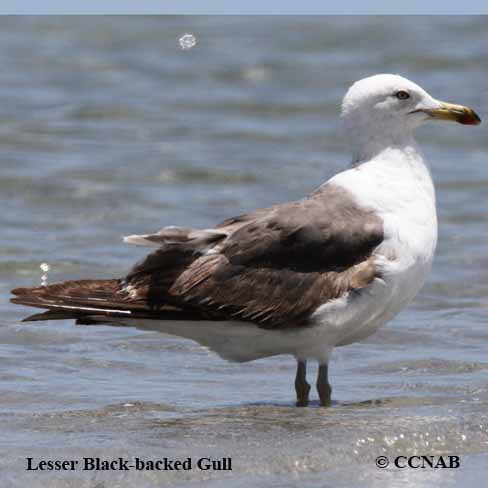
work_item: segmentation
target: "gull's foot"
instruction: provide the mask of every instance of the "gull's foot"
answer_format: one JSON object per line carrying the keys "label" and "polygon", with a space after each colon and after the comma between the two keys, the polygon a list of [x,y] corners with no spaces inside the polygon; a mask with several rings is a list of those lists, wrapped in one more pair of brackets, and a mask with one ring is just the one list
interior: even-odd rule
{"label": "gull's foot", "polygon": [[320,407],[330,407],[331,405],[331,401],[330,399],[328,400],[320,400]]}
{"label": "gull's foot", "polygon": [[329,407],[331,404],[331,399],[332,389],[328,381],[328,367],[327,362],[323,364],[319,365],[319,367],[316,385],[320,400],[320,406],[325,407]]}
{"label": "gull's foot", "polygon": [[305,407],[309,405],[309,393],[311,388],[309,384],[307,383],[302,383],[298,385],[296,385],[296,388],[297,397],[296,406],[298,407]]}
{"label": "gull's foot", "polygon": [[330,407],[331,405],[331,396],[332,390],[331,386],[327,383],[328,384],[323,384],[317,385],[317,389],[319,394],[320,402],[320,406],[323,407]]}

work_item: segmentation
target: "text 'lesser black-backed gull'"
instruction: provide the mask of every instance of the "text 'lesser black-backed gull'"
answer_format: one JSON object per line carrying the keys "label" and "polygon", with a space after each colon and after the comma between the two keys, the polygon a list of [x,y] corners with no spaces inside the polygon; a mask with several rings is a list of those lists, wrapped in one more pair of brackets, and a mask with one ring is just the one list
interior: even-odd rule
{"label": "text 'lesser black-backed gull'", "polygon": [[35,288],[19,288],[12,291],[14,303],[48,309],[24,320],[74,319],[81,324],[105,323],[141,326],[193,339],[228,360],[245,361],[281,354],[294,355],[298,364],[295,384],[298,406],[308,405],[310,387],[306,380],[306,361],[311,358],[319,362],[317,387],[321,405],[330,405],[331,389],[328,380],[328,361],[334,347],[346,345],[368,337],[413,299],[421,287],[430,269],[437,240],[437,225],[434,187],[423,155],[413,137],[414,129],[428,121],[440,119],[471,125],[480,124],[480,119],[470,108],[437,101],[417,85],[400,76],[384,74],[362,79],[351,86],[342,103],[342,119],[353,152],[352,167],[336,175],[302,200],[278,205],[228,219],[211,229],[200,230],[182,227],[167,227],[153,234],[126,237],[125,242],[158,247],[122,279],[69,281]]}

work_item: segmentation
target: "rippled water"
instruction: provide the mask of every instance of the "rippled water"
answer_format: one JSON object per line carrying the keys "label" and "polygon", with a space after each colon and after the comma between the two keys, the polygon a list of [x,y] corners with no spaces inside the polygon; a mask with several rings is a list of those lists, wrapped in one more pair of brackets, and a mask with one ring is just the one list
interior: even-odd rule
{"label": "rippled water", "polygon": [[[363,343],[336,350],[331,366],[335,405],[328,409],[293,407],[294,360],[283,356],[240,365],[226,363],[193,343],[149,331],[107,327],[75,327],[72,323],[20,324],[28,310],[8,304],[9,289],[41,283],[41,262],[49,263],[48,282],[77,277],[119,276],[145,252],[122,243],[121,236],[176,224],[205,226],[252,208],[301,197],[347,164],[344,142],[337,134],[338,104],[348,84],[376,72],[398,72],[418,82],[438,98],[473,106],[484,119],[488,102],[488,17],[328,18],[324,17],[8,18],[0,18],[0,202],[0,423],[0,486],[65,487],[151,486],[195,482],[207,487],[302,486],[480,486],[488,466],[488,244],[487,239],[488,141],[486,129],[434,124],[418,134],[432,165],[438,192],[440,238],[433,273],[417,300],[388,326]],[[147,458],[232,457],[233,472],[25,472],[25,458],[77,459],[96,455],[111,459],[118,456]],[[377,469],[374,462],[377,455],[454,454],[462,458],[459,470]],[[186,33],[195,34],[197,46],[183,51],[177,41]]]}

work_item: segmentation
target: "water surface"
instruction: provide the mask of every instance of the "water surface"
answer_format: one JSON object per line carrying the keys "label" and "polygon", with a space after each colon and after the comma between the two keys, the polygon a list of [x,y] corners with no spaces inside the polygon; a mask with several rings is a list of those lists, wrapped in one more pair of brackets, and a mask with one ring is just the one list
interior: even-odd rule
{"label": "water surface", "polygon": [[[419,139],[431,164],[437,187],[440,228],[439,245],[431,277],[414,304],[368,341],[336,350],[331,365],[334,403],[331,409],[293,407],[294,360],[281,356],[241,365],[227,363],[193,343],[147,330],[74,326],[71,322],[20,324],[28,310],[7,303],[10,288],[40,284],[42,262],[50,263],[49,282],[72,278],[120,276],[146,251],[122,244],[121,237],[174,224],[205,227],[243,211],[301,197],[348,164],[348,156],[336,126],[340,100],[351,81],[379,72],[399,73],[419,83],[437,98],[473,106],[484,119],[488,102],[488,19],[484,17],[239,18],[229,17],[116,17],[22,18],[0,17],[0,206],[0,422],[0,486],[63,487],[162,486],[168,484],[211,487],[278,486],[455,486],[478,487],[486,477],[488,442],[488,247],[487,235],[488,143],[486,129],[437,124],[421,129]],[[75,459],[86,457],[196,458],[207,455],[233,458],[233,472],[115,472],[26,473],[25,457]],[[378,470],[374,462],[377,455],[452,454],[461,456],[460,470]],[[182,52],[177,40],[185,31],[195,34],[198,45]]]}

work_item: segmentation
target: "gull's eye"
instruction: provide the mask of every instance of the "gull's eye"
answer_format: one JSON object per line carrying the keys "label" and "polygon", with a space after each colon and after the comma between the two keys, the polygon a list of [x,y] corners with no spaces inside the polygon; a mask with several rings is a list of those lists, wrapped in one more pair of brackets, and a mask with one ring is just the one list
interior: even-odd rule
{"label": "gull's eye", "polygon": [[407,91],[403,90],[399,90],[395,95],[398,99],[402,100],[406,100],[406,99],[410,98],[410,94]]}

